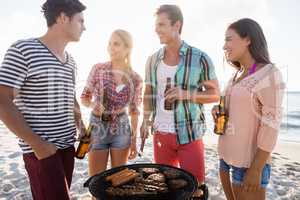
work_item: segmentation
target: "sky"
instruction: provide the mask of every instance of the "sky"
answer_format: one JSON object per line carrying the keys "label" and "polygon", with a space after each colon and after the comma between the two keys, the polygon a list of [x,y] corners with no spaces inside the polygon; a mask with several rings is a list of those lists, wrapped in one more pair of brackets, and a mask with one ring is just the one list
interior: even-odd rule
{"label": "sky", "polygon": [[[92,66],[96,63],[108,60],[107,46],[110,35],[115,29],[123,28],[132,34],[134,42],[132,57],[133,69],[143,77],[146,59],[161,46],[154,30],[155,18],[153,14],[158,6],[162,4],[178,4],[183,11],[184,21],[182,39],[191,45],[203,50],[212,58],[222,88],[232,73],[231,67],[224,64],[223,59],[224,53],[222,49],[224,42],[224,33],[229,24],[241,18],[251,18],[255,20],[262,26],[268,43],[271,59],[282,71],[288,90],[293,91],[300,91],[300,69],[298,55],[300,58],[300,11],[300,1],[296,0],[194,0],[167,0],[163,1],[155,0],[112,0],[108,1],[94,0],[81,0],[88,8],[84,11],[85,23],[87,30],[83,33],[80,42],[68,44],[67,49],[74,57],[78,65],[77,90],[81,90]],[[30,0],[24,1],[16,0],[2,1],[0,9],[0,63],[8,47],[16,40],[43,36],[47,29],[46,22],[41,12],[41,6],[45,0]]]}

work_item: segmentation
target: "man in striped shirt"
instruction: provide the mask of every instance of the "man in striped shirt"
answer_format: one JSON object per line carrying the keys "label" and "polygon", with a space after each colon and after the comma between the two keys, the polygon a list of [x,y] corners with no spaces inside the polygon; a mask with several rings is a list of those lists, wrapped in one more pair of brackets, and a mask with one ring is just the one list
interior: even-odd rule
{"label": "man in striped shirt", "polygon": [[[183,23],[183,17],[179,7],[172,5],[161,5],[156,12],[156,19],[155,30],[160,40],[165,46],[149,57],[146,66],[145,89],[143,103],[144,101],[144,117],[141,129],[141,137],[146,138],[149,133],[148,129],[150,125],[153,132],[154,158],[156,163],[166,164],[180,167],[189,171],[197,178],[200,184],[204,182],[204,149],[202,141],[202,137],[206,129],[205,124],[203,110],[203,104],[215,102],[219,100],[219,90],[218,83],[211,60],[204,52],[183,42],[180,36]],[[172,88],[166,92],[166,80],[171,80]],[[168,110],[165,105],[166,102],[172,103],[172,109]]]}
{"label": "man in striped shirt", "polygon": [[33,199],[44,200],[65,200],[69,199],[69,190],[71,183],[74,164],[74,146],[76,131],[76,125],[79,129],[81,120],[80,109],[75,97],[75,72],[76,66],[74,60],[65,50],[66,45],[72,41],[78,41],[82,33],[85,29],[83,15],[82,11],[86,8],[82,3],[77,0],[47,0],[41,7],[47,22],[48,29],[45,35],[39,38],[21,40],[15,43],[8,49],[0,68],[0,118],[4,123],[13,133],[19,137],[19,144],[23,152],[23,158],[30,182]]}

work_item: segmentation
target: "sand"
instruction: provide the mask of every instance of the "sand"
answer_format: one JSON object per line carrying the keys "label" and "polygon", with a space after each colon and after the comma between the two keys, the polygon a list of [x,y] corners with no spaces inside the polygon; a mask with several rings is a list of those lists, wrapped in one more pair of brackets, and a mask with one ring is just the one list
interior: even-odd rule
{"label": "sand", "polygon": [[[0,178],[0,200],[5,200],[9,199],[16,200],[28,200],[32,199],[29,184],[24,166],[20,149],[17,144],[17,140],[13,134],[9,133],[5,127],[0,126]],[[271,155],[273,156],[271,182],[267,189],[267,199],[273,200],[280,199],[293,200],[300,199],[300,156],[296,154],[298,153],[300,148],[300,143],[290,143],[282,141],[279,141],[274,153]],[[225,199],[218,175],[218,157],[216,151],[216,136],[210,135],[205,137],[206,163],[206,180],[209,188],[211,200],[221,200]],[[72,199],[89,199],[90,195],[87,188],[83,188],[83,183],[88,179],[87,168],[88,170],[87,158],[83,160],[76,160],[71,192]],[[142,158],[138,157],[129,163],[148,162],[152,162],[152,157],[151,138],[146,142],[145,152]]]}

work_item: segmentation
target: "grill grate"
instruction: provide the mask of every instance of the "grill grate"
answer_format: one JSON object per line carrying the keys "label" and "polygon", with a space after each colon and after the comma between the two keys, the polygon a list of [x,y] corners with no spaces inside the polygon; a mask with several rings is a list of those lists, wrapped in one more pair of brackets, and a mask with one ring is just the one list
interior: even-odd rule
{"label": "grill grate", "polygon": [[[195,177],[190,173],[182,169],[166,165],[147,163],[139,164],[126,165],[110,169],[96,175],[87,180],[84,186],[89,188],[90,193],[95,197],[102,200],[104,199],[107,200],[188,200],[193,194],[197,187],[197,181]],[[105,178],[106,177],[125,168],[133,169],[137,171],[142,168],[156,168],[162,171],[173,169],[178,170],[180,174],[180,178],[186,180],[188,184],[184,188],[177,190],[173,190],[166,193],[151,194],[147,194],[130,196],[116,196],[112,197],[107,195],[105,190],[112,185],[106,181]]]}

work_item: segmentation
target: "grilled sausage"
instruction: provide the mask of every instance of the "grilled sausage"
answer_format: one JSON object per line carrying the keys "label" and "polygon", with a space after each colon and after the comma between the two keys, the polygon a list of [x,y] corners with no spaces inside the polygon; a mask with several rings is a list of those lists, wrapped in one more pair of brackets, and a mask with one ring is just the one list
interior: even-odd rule
{"label": "grilled sausage", "polygon": [[106,181],[110,181],[114,178],[121,175],[126,172],[130,170],[127,168],[124,169],[111,175],[106,177]]}
{"label": "grilled sausage", "polygon": [[123,184],[128,182],[134,179],[138,176],[139,176],[139,173],[131,172],[126,176],[116,178],[118,179],[113,179],[112,182],[113,187],[116,187]]}

